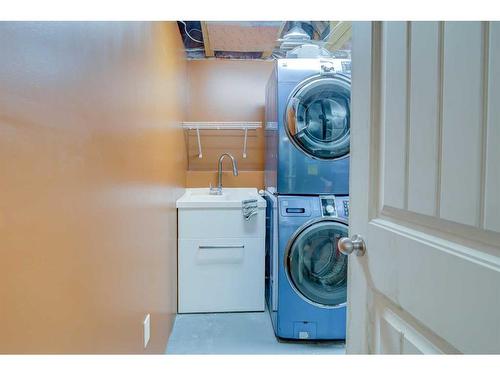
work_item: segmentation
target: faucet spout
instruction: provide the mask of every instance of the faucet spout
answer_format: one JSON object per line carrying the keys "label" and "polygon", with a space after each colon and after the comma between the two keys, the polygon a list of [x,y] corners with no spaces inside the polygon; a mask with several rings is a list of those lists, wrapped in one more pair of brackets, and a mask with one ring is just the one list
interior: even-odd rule
{"label": "faucet spout", "polygon": [[225,157],[229,157],[232,161],[233,173],[234,176],[238,176],[238,171],[237,162],[236,160],[231,154],[227,153],[223,153],[219,158],[218,163],[218,183],[216,188],[211,188],[210,190],[210,194],[221,195],[222,193],[222,167],[223,161]]}

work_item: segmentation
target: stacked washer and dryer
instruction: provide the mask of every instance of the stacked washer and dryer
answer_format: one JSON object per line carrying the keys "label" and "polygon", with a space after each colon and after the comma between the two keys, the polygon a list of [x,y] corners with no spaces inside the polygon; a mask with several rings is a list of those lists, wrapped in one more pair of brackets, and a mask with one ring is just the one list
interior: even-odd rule
{"label": "stacked washer and dryer", "polygon": [[329,340],[346,338],[347,257],[337,250],[337,241],[348,234],[349,198],[350,93],[350,72],[338,65],[336,59],[324,58],[278,59],[266,89],[266,165],[265,178],[267,207],[266,220],[266,299],[276,336],[283,339]]}

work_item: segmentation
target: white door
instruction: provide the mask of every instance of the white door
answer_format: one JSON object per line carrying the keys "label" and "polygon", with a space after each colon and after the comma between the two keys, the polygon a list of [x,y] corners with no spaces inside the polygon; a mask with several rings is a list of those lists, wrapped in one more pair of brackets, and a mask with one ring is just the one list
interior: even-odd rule
{"label": "white door", "polygon": [[350,235],[359,234],[364,238],[366,249],[364,256],[349,255],[347,353],[500,353],[500,23],[474,22],[360,22],[353,25],[353,55],[351,163],[351,212]]}

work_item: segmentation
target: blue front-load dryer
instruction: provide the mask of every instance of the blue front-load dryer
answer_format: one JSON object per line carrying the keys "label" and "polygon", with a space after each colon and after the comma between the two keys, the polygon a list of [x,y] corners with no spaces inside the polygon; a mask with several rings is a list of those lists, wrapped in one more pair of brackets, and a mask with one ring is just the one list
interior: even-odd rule
{"label": "blue front-load dryer", "polygon": [[324,340],[345,339],[346,331],[347,265],[347,257],[338,251],[337,246],[339,238],[348,236],[349,196],[273,196],[267,193],[267,198],[274,206],[267,210],[271,228],[268,245],[267,290],[266,296],[276,336],[283,339]]}
{"label": "blue front-load dryer", "polygon": [[350,70],[343,71],[333,59],[277,59],[266,89],[266,106],[265,139],[266,144],[265,189],[277,194],[303,195],[326,194],[349,195],[350,112],[351,96]]}

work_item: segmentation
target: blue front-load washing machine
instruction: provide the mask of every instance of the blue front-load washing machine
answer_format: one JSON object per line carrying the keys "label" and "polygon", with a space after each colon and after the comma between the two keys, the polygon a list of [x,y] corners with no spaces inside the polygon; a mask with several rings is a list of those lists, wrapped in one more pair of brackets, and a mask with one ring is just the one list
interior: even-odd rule
{"label": "blue front-load washing machine", "polygon": [[347,263],[347,257],[338,251],[337,246],[339,238],[348,236],[349,197],[328,195],[312,196],[277,196],[266,192],[267,207],[266,274],[266,298],[276,336],[283,339],[328,340],[345,339],[346,331]]}
{"label": "blue front-load washing machine", "polygon": [[335,59],[330,58],[300,59],[277,59],[266,89],[266,107],[265,136],[266,150],[265,173],[265,188],[278,195],[311,195],[326,194],[349,195],[350,114],[351,90],[350,68],[346,68]]}

